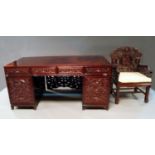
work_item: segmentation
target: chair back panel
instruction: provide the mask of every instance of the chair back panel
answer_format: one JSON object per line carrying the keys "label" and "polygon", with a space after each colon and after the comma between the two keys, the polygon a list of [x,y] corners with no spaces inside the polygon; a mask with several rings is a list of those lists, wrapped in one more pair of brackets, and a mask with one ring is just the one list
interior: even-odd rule
{"label": "chair back panel", "polygon": [[122,72],[137,71],[137,68],[140,63],[141,57],[142,57],[142,53],[140,53],[138,49],[131,47],[122,47],[120,48],[119,48],[112,52],[111,57],[111,62],[114,67],[116,67],[119,72],[121,71]]}

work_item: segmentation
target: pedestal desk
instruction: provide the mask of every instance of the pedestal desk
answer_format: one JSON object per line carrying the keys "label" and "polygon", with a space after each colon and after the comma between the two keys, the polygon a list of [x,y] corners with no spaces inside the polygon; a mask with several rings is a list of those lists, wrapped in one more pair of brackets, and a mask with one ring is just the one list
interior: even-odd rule
{"label": "pedestal desk", "polygon": [[[26,57],[22,58],[4,66],[5,73],[8,90],[11,106],[12,109],[14,109],[14,106],[19,107],[31,107],[36,109],[39,100],[41,96],[41,90],[45,89],[45,83],[44,79],[50,78],[52,81],[57,79],[57,83],[55,83],[56,87],[60,85],[66,86],[68,83],[68,85],[75,88],[75,89],[81,86],[82,98],[82,105],[83,109],[86,108],[99,108],[108,109],[109,103],[109,98],[111,87],[111,83],[112,69],[110,64],[104,57],[100,56],[50,56],[46,57]],[[78,86],[78,82],[76,85],[72,86],[70,81],[72,81],[77,77],[81,78],[81,82]],[[63,84],[58,80],[63,78]],[[67,76],[70,80],[66,80]],[[50,81],[52,86],[54,87],[52,82]],[[65,79],[67,84],[65,84]]]}

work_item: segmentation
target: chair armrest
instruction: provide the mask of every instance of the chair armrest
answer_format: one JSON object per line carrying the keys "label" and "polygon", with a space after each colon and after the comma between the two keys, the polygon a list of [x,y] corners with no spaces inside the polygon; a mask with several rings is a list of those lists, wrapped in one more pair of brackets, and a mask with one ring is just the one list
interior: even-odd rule
{"label": "chair armrest", "polygon": [[138,72],[139,72],[149,77],[152,77],[153,73],[149,68],[147,65],[139,65],[138,68]]}

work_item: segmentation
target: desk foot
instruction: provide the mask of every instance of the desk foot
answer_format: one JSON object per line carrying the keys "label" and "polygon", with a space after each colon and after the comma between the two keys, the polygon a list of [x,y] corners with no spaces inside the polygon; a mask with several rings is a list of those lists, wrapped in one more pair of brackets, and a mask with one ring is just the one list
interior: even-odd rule
{"label": "desk foot", "polygon": [[34,106],[33,109],[36,110],[37,110],[37,106]]}
{"label": "desk foot", "polygon": [[12,104],[11,106],[11,110],[14,110],[14,106]]}
{"label": "desk foot", "polygon": [[100,110],[98,109],[102,110],[100,109],[104,110],[108,110],[109,108],[109,106],[103,106],[105,107],[99,106],[82,106],[82,110],[90,109],[94,110],[92,109]]}
{"label": "desk foot", "polygon": [[83,106],[82,105],[82,110],[85,110],[87,108]]}

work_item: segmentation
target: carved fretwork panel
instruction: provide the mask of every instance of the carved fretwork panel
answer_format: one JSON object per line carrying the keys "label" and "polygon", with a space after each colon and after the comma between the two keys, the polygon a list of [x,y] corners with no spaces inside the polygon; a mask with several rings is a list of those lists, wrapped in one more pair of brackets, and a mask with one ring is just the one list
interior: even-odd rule
{"label": "carved fretwork panel", "polygon": [[23,104],[27,105],[32,104],[35,102],[34,94],[32,84],[32,78],[30,77],[9,77],[8,76],[7,81],[9,92],[10,99],[12,104],[19,104],[18,106],[22,105]]}
{"label": "carved fretwork panel", "polygon": [[83,100],[85,104],[92,105],[102,105],[107,107],[109,102],[110,85],[110,81],[109,78],[105,78],[101,76],[102,77],[92,76],[86,76],[84,79],[84,85],[83,92],[84,96]]}
{"label": "carved fretwork panel", "polygon": [[69,87],[75,89],[82,89],[82,77],[80,76],[46,76],[45,83],[48,90],[52,90],[53,88],[64,87]]}

